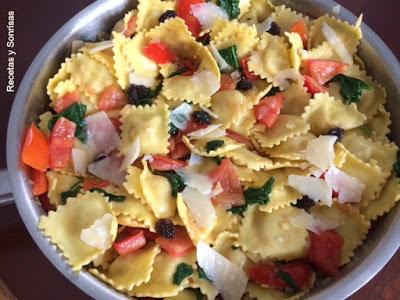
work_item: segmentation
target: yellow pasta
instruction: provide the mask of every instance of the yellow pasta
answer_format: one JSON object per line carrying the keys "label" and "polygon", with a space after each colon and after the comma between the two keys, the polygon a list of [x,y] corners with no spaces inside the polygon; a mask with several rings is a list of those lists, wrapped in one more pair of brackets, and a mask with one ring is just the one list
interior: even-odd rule
{"label": "yellow pasta", "polygon": [[123,183],[123,185],[128,192],[130,194],[134,195],[135,198],[140,199],[144,199],[144,197],[140,181],[140,176],[142,172],[143,171],[139,168],[134,166],[129,166],[127,170],[126,182]]}
{"label": "yellow pasta", "polygon": [[241,268],[245,268],[249,266],[249,262],[247,257],[245,253],[239,248],[241,247],[236,247],[237,243],[238,234],[227,232],[222,232],[218,237],[213,246],[213,249],[217,251],[230,261],[235,264]]}
{"label": "yellow pasta", "polygon": [[219,156],[231,151],[241,148],[245,147],[245,145],[243,144],[238,143],[226,137],[218,138],[218,140],[220,140],[224,142],[222,146],[215,150],[207,151],[206,148],[206,144],[210,141],[212,140],[208,139],[205,139],[193,141],[190,141],[187,137],[183,136],[183,141],[190,150],[196,154],[201,156],[208,157],[214,157]]}
{"label": "yellow pasta", "polygon": [[264,300],[293,300],[302,299],[309,291],[308,289],[304,290],[303,290],[299,293],[295,295],[289,295],[286,293],[282,291],[274,289],[268,288],[264,288],[258,285],[253,283],[249,283],[248,286],[247,290],[251,299]]}
{"label": "yellow pasta", "polygon": [[56,206],[62,204],[61,193],[70,190],[70,188],[79,182],[80,180],[78,177],[70,175],[57,172],[50,171],[46,173],[49,187],[48,192],[48,196],[50,203]]}
{"label": "yellow pasta", "polygon": [[138,9],[136,25],[136,31],[148,30],[158,25],[160,16],[167,10],[175,10],[176,2],[172,1],[150,0],[139,0],[137,8]]}
{"label": "yellow pasta", "polygon": [[139,138],[141,147],[140,154],[164,154],[168,153],[169,140],[169,120],[170,112],[167,105],[161,105],[145,106],[133,106],[127,105],[121,112],[122,130],[121,137],[122,135],[121,153],[126,154],[130,149],[137,138]]}
{"label": "yellow pasta", "polygon": [[251,24],[255,24],[263,21],[267,19],[275,9],[272,3],[268,0],[251,0],[250,2],[250,6],[248,12],[247,12],[238,19],[242,22],[245,22]]}
{"label": "yellow pasta", "polygon": [[284,105],[282,109],[283,114],[295,115],[299,116],[303,113],[305,108],[309,103],[311,96],[307,93],[307,89],[299,83],[293,83],[289,88],[284,91]]}
{"label": "yellow pasta", "polygon": [[302,118],[310,124],[312,133],[318,135],[327,133],[331,129],[337,127],[347,130],[363,125],[366,120],[366,116],[357,110],[357,106],[353,103],[350,105],[346,105],[341,101],[329,96],[327,93],[321,93],[315,95],[306,108],[304,113],[302,114]]}
{"label": "yellow pasta", "polygon": [[[50,241],[57,245],[61,250],[63,255],[71,266],[74,271],[79,271],[82,267],[90,262],[105,251],[88,245],[81,240],[80,236],[82,230],[87,228],[92,225],[95,221],[101,218],[106,214],[112,214],[112,209],[108,202],[108,198],[97,192],[80,194],[75,198],[69,198],[65,206],[59,206],[55,212],[50,212],[48,216],[41,216],[39,223],[39,229],[43,230],[44,235],[50,238]],[[111,237],[112,241],[115,239],[117,231],[117,222],[114,215],[108,233]]]}

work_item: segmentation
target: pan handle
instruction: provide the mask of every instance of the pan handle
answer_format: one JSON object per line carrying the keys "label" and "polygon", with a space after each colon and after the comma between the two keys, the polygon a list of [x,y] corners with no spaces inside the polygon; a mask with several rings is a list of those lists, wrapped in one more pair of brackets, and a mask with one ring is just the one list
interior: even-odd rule
{"label": "pan handle", "polygon": [[2,206],[9,205],[14,203],[11,187],[7,171],[5,168],[4,170],[0,170],[0,207]]}

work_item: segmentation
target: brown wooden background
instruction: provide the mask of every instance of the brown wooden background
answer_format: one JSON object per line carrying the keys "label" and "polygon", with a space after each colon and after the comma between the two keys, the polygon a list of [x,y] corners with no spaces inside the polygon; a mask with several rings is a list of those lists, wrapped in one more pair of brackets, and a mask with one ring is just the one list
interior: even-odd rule
{"label": "brown wooden background", "polygon": [[[5,43],[7,10],[14,10],[16,15],[16,78],[19,83],[25,71],[36,54],[49,38],[53,34],[70,18],[93,1],[87,0],[71,0],[65,1],[43,0],[16,0],[12,1],[0,0],[0,146],[0,168],[5,168],[5,145],[7,122],[14,95],[5,93],[6,73],[6,66]],[[13,293],[20,299],[90,299],[60,275],[35,245],[22,223],[14,206],[0,208],[0,276]],[[399,32],[400,22],[400,17],[398,13],[400,6],[399,0],[339,0],[337,1],[357,14],[364,12],[365,20],[385,41],[399,58],[400,54]],[[384,269],[366,286],[349,299],[354,300],[374,300],[378,299],[389,300],[400,299],[400,277],[398,273],[400,266],[400,251]]]}

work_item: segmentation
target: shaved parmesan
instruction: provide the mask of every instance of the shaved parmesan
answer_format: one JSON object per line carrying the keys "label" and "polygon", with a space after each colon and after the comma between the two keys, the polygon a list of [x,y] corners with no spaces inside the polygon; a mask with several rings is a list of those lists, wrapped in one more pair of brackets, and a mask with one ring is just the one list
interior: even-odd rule
{"label": "shaved parmesan", "polygon": [[228,64],[225,60],[220,54],[216,47],[215,47],[213,43],[210,43],[208,47],[209,47],[210,51],[211,52],[219,67],[222,72],[227,73],[233,71],[233,67]]}
{"label": "shaved parmesan", "polygon": [[141,146],[140,137],[137,137],[129,150],[125,156],[122,162],[121,167],[121,171],[125,170],[125,169],[131,165],[139,158]]}
{"label": "shaved parmesan", "polygon": [[195,221],[199,227],[204,228],[211,228],[214,224],[216,220],[216,212],[214,207],[211,202],[211,199],[209,195],[205,195],[199,192],[198,190],[191,187],[186,187],[182,193],[182,197],[184,201],[188,207]]}
{"label": "shaved parmesan", "polygon": [[226,134],[225,130],[220,129],[220,127],[224,124],[213,124],[215,125],[210,125],[205,128],[200,129],[192,132],[188,134],[188,137],[192,139],[214,138],[217,138],[225,136]]}
{"label": "shaved parmesan", "polygon": [[337,137],[330,135],[326,135],[324,136],[320,136],[317,138],[310,141],[309,142],[305,151],[305,156],[308,161],[312,164],[316,166],[323,171],[329,168],[333,163],[335,155],[335,151],[334,147]]}
{"label": "shaved parmesan", "polygon": [[318,234],[318,233],[329,230],[339,227],[342,223],[338,220],[331,220],[325,219],[323,220],[311,214],[306,213],[304,210],[298,210],[295,216],[293,216],[289,217],[290,222],[295,226],[301,228],[303,228]]}
{"label": "shaved parmesan", "polygon": [[105,40],[107,41],[103,41],[95,43],[87,43],[91,46],[90,47],[89,53],[93,54],[99,52],[113,47],[113,41],[111,40]]}
{"label": "shaved parmesan", "polygon": [[324,180],[312,177],[306,176],[293,175],[289,175],[288,180],[288,185],[297,190],[302,194],[307,196],[315,202],[321,201],[323,203],[328,206],[332,206],[332,189]]}
{"label": "shaved parmesan", "polygon": [[81,175],[85,175],[87,171],[88,166],[90,163],[90,156],[88,151],[83,149],[76,148],[72,148],[72,158],[74,170],[74,172]]}
{"label": "shaved parmesan", "polygon": [[219,90],[221,86],[220,81],[213,72],[207,71],[202,70],[197,72],[193,75],[191,79],[194,85],[196,85],[199,91],[203,91],[202,92],[203,95],[210,96],[214,94]]}
{"label": "shaved parmesan", "polygon": [[153,162],[154,159],[152,155],[148,154],[147,154],[143,156],[143,160],[146,161],[151,162],[149,163]]}
{"label": "shaved parmesan", "polygon": [[273,79],[273,82],[279,86],[281,90],[283,90],[288,89],[291,85],[291,81],[299,82],[303,82],[303,78],[301,74],[296,70],[291,68],[292,69],[287,69],[278,73]]}
{"label": "shaved parmesan", "polygon": [[80,236],[81,241],[88,245],[101,250],[106,250],[111,247],[113,242],[113,238],[111,234],[110,234],[112,227],[113,216],[109,212],[101,218],[95,221],[92,225],[87,228],[82,230]]}
{"label": "shaved parmesan", "polygon": [[224,191],[222,186],[220,182],[218,181],[214,188],[212,192],[212,196],[214,197],[220,194]]}
{"label": "shaved parmesan", "polygon": [[102,179],[110,182],[116,185],[121,186],[125,182],[125,178],[127,174],[125,171],[121,172],[122,158],[118,158],[116,155],[112,155],[101,160],[93,163],[88,167],[89,172],[94,175]]}
{"label": "shaved parmesan", "polygon": [[176,170],[176,171],[180,177],[181,176],[185,184],[188,186],[198,190],[201,194],[207,195],[211,193],[213,184],[211,180],[206,176],[205,176],[187,168],[185,169]]}
{"label": "shaved parmesan", "polygon": [[171,113],[170,117],[172,124],[176,127],[181,130],[185,129],[187,125],[187,123],[190,119],[193,111],[193,107],[189,104],[185,102],[183,102],[183,103],[174,109]]}
{"label": "shaved parmesan", "polygon": [[200,156],[192,152],[189,160],[188,165],[190,167],[195,166],[201,164],[202,160],[203,162],[203,157]]}
{"label": "shaved parmesan", "polygon": [[335,167],[331,167],[325,174],[325,180],[329,186],[331,186],[335,191],[339,193],[338,198],[338,203],[360,203],[362,195],[365,189],[365,185],[359,181],[355,178],[350,176],[344,172],[340,170]]}
{"label": "shaved parmesan", "polygon": [[224,300],[240,300],[246,289],[248,279],[245,272],[216,251],[200,240],[197,246],[197,259],[200,266],[211,280],[215,286],[220,292]]}
{"label": "shaved parmesan", "polygon": [[351,65],[353,62],[352,56],[351,56],[343,42],[338,36],[336,33],[328,24],[324,23],[322,29],[322,31],[329,44],[331,45],[334,50],[340,57],[342,61],[346,63]]}
{"label": "shaved parmesan", "polygon": [[339,5],[335,5],[332,9],[332,12],[337,15],[339,15],[341,11],[341,5],[337,4]]}
{"label": "shaved parmesan", "polygon": [[262,22],[256,25],[257,32],[260,36],[263,32],[264,33],[271,29],[271,25],[274,20],[274,18],[275,17],[271,16]]}
{"label": "shaved parmesan", "polygon": [[129,73],[129,80],[130,84],[139,85],[144,86],[148,88],[152,88],[152,87],[156,86],[157,82],[154,78],[144,76],[137,73],[133,71],[134,72]]}
{"label": "shaved parmesan", "polygon": [[90,148],[94,153],[95,156],[102,154],[106,155],[116,149],[120,145],[121,141],[118,133],[113,124],[106,113],[101,111],[85,118],[87,125],[88,139],[87,143]]}
{"label": "shaved parmesan", "polygon": [[204,29],[211,29],[214,24],[218,19],[229,20],[229,18],[225,10],[211,2],[206,3],[194,4],[190,6],[193,14],[199,21],[203,28]]}

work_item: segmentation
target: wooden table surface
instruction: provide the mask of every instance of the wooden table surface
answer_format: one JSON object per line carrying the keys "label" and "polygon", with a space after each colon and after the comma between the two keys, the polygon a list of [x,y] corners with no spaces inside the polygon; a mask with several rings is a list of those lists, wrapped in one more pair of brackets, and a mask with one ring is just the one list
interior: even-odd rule
{"label": "wooden table surface", "polygon": [[[90,299],[61,275],[57,271],[39,250],[32,240],[19,217],[15,206],[0,208],[0,277],[18,299]],[[33,58],[49,38],[70,18],[93,1],[87,0],[62,1],[42,0],[22,0],[8,1],[2,0],[0,10],[0,84],[0,102],[2,104],[0,124],[0,169],[6,167],[5,158],[5,146],[7,121],[14,94],[5,94],[5,86],[7,74],[6,67],[5,43],[7,10],[14,10],[16,15],[16,80],[18,84]],[[400,23],[400,18],[398,14],[398,0],[382,0],[378,1],[370,0],[337,0],[356,14],[364,13],[366,23],[380,35],[398,57],[400,57],[400,47],[398,30]],[[400,266],[400,250],[387,266],[367,285],[348,299],[355,300],[389,300],[400,299],[400,277],[398,273]]]}

